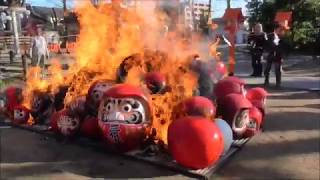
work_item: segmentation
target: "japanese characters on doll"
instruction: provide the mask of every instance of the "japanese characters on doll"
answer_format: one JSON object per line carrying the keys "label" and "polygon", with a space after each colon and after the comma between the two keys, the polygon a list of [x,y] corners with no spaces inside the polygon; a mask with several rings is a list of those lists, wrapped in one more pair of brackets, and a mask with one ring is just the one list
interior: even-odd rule
{"label": "japanese characters on doll", "polygon": [[251,137],[260,132],[262,120],[263,117],[261,111],[257,108],[253,106],[254,107],[250,108],[249,115],[250,119],[248,124],[247,125],[247,129],[244,134],[244,137]]}
{"label": "japanese characters on doll", "polygon": [[233,134],[232,130],[230,126],[225,120],[221,119],[215,119],[215,123],[222,133],[223,138],[224,142],[224,147],[223,154],[227,153],[231,146],[233,142]]}
{"label": "japanese characters on doll", "polygon": [[35,121],[36,124],[43,124],[48,125],[50,121],[50,117],[55,110],[54,106],[54,102],[53,98],[50,94],[45,92],[35,91],[33,94],[32,102],[31,107],[31,115]]}
{"label": "japanese characters on doll", "polygon": [[174,159],[179,164],[185,167],[193,169],[202,169],[207,167],[215,163],[219,158],[223,151],[223,138],[222,134],[220,130],[213,121],[202,117],[196,116],[187,116],[173,121],[169,126],[168,131],[168,147],[171,154]]}
{"label": "japanese characters on doll", "polygon": [[252,105],[243,95],[234,93],[226,96],[219,101],[218,102],[218,106],[221,111],[221,115],[224,120],[226,120],[231,127],[233,131],[235,139],[236,138],[241,138],[244,132],[246,131],[247,125],[249,122],[249,110],[252,106]]}
{"label": "japanese characters on doll", "polygon": [[89,89],[86,97],[86,101],[85,106],[89,114],[93,116],[97,116],[98,112],[99,105],[105,91],[106,91],[113,86],[114,82],[113,82],[109,80],[97,80],[91,85]]}
{"label": "japanese characters on doll", "polygon": [[13,116],[12,122],[16,124],[26,124],[30,116],[30,110],[25,107],[21,105],[18,105],[14,107]]}
{"label": "japanese characters on doll", "polygon": [[80,127],[80,122],[79,118],[70,116],[70,115],[68,111],[64,109],[64,110],[59,111],[52,114],[50,121],[51,130],[57,134],[67,137],[71,137],[75,135],[78,131]]}
{"label": "japanese characters on doll", "polygon": [[147,128],[151,126],[151,115],[149,102],[148,98],[141,88],[127,84],[120,84],[116,85],[105,92],[104,97],[100,104],[98,116],[99,122],[99,126],[102,131],[105,142],[114,150],[123,152],[132,150],[138,148],[144,140],[146,136],[146,132]]}
{"label": "japanese characters on doll", "polygon": [[80,132],[83,136],[96,139],[100,137],[101,134],[100,131],[98,123],[98,118],[90,116],[88,116],[81,122]]}
{"label": "japanese characters on doll", "polygon": [[215,116],[216,111],[216,107],[212,101],[205,97],[199,96],[195,96],[185,99],[175,107],[173,112],[176,119],[178,119],[185,116],[200,116],[205,118],[212,119],[212,121]]}
{"label": "japanese characters on doll", "polygon": [[159,94],[164,93],[164,92],[166,89],[166,81],[165,76],[158,72],[150,72],[146,74],[144,78],[147,87],[151,92],[153,94]]}

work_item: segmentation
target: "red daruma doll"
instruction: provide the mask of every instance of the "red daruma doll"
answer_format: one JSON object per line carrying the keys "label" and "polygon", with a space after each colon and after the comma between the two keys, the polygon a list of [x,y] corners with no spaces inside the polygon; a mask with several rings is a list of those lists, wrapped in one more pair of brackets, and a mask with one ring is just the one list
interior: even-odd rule
{"label": "red daruma doll", "polygon": [[173,121],[170,125],[168,131],[168,144],[169,150],[172,156],[177,162],[179,164],[185,167],[193,169],[202,169],[207,167],[217,162],[221,155],[223,151],[224,147],[223,137],[222,133],[215,123],[211,120],[202,117],[196,116],[187,116]]}
{"label": "red daruma doll", "polygon": [[127,84],[119,84],[114,86],[104,93],[104,96],[100,104],[98,116],[99,122],[99,126],[102,131],[103,138],[108,146],[117,151],[124,152],[132,150],[138,148],[142,143],[146,137],[147,129],[150,128],[152,122],[151,119],[151,108],[149,104],[149,100],[147,94],[139,87],[134,86]]}

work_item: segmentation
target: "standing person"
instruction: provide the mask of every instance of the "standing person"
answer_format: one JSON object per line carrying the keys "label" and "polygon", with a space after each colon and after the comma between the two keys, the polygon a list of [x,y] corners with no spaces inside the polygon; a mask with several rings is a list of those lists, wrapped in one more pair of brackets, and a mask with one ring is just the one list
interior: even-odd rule
{"label": "standing person", "polygon": [[262,66],[262,62],[264,46],[266,42],[267,38],[266,34],[263,31],[262,24],[258,23],[254,26],[254,30],[253,33],[249,35],[248,42],[250,45],[250,50],[252,63],[253,73],[250,75],[256,77],[261,77],[262,75],[263,68]]}
{"label": "standing person", "polygon": [[267,48],[268,53],[267,62],[264,74],[265,74],[265,80],[264,85],[267,86],[269,85],[269,76],[272,65],[273,64],[274,64],[276,79],[276,87],[281,87],[281,79],[282,65],[284,53],[286,49],[286,48],[282,39],[281,39],[285,33],[285,29],[281,26],[278,24],[276,24],[273,29],[273,32],[269,34],[268,33]]}
{"label": "standing person", "polygon": [[41,28],[37,28],[36,34],[33,38],[31,46],[31,55],[32,63],[31,61],[32,66],[40,66],[43,70],[45,63],[45,62],[49,57],[49,51],[47,45],[47,43],[45,38],[42,34],[42,30]]}

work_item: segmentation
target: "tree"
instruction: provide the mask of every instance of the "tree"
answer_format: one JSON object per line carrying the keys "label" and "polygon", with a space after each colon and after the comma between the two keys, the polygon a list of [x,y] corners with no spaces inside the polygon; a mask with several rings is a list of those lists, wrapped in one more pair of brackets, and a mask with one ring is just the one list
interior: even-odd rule
{"label": "tree", "polygon": [[266,1],[254,0],[250,0],[247,5],[249,16],[249,22],[252,28],[254,23],[261,22],[264,26],[266,31],[270,31],[271,28],[269,28],[274,22],[274,18],[277,11],[292,11],[293,15],[293,20],[292,27],[286,38],[290,45],[295,48],[310,50],[317,48],[319,48],[320,18],[320,0],[271,0]]}

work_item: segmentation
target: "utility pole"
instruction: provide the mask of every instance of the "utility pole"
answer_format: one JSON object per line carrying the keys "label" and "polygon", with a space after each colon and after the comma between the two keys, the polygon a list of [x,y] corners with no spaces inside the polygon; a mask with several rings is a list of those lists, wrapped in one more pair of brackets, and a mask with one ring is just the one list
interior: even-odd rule
{"label": "utility pole", "polygon": [[231,0],[226,0],[227,2],[227,9],[230,9],[231,7]]}
{"label": "utility pole", "polygon": [[212,0],[209,0],[209,9],[208,22],[212,20],[209,19],[213,16],[211,16],[212,14]]}

